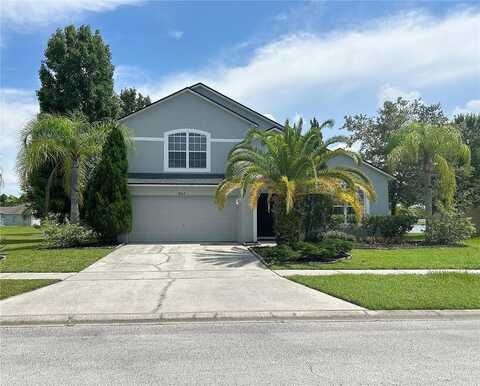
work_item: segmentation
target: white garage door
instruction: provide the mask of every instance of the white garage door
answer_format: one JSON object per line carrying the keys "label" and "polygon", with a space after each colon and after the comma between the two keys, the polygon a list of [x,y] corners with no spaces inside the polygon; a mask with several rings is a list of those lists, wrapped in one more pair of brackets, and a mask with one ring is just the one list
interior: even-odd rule
{"label": "white garage door", "polygon": [[212,196],[188,196],[184,197],[172,196],[138,196],[132,195],[132,202],[133,217],[132,232],[128,238],[128,242],[153,242],[186,241],[235,241],[237,237],[237,208],[233,205],[233,201],[228,202],[224,209],[220,211],[215,204]]}

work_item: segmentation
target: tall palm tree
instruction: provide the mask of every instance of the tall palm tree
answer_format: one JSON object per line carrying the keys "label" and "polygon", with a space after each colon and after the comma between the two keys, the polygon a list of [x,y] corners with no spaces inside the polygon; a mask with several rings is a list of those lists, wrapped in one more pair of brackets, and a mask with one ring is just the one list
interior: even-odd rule
{"label": "tall palm tree", "polygon": [[376,196],[373,187],[367,176],[357,169],[344,167],[327,167],[327,161],[339,155],[347,155],[360,162],[357,154],[341,148],[329,151],[328,146],[346,141],[347,137],[337,136],[323,142],[322,129],[333,126],[333,121],[328,120],[321,125],[312,120],[312,128],[302,135],[302,121],[290,127],[288,120],[282,132],[262,131],[254,128],[250,129],[243,141],[232,148],[228,156],[225,179],[217,186],[215,199],[219,207],[224,207],[228,195],[237,190],[243,197],[248,191],[250,208],[255,208],[261,192],[267,192],[269,204],[274,195],[276,202],[284,206],[284,210],[287,214],[291,212],[295,205],[301,198],[311,194],[325,194],[332,197],[337,201],[351,205],[357,216],[361,217],[362,205],[357,196],[358,187],[363,189],[368,197],[373,200]]}
{"label": "tall palm tree", "polygon": [[390,151],[388,157],[388,161],[391,167],[395,167],[403,160],[414,162],[420,166],[423,174],[424,184],[424,201],[427,219],[427,229],[429,225],[433,210],[433,177],[438,175],[438,194],[444,205],[448,207],[452,205],[456,187],[455,168],[462,166],[467,174],[470,167],[470,148],[463,143],[461,134],[455,126],[449,125],[438,126],[424,123],[414,123],[398,131],[390,141]]}
{"label": "tall palm tree", "polygon": [[[59,168],[63,169],[65,189],[69,195],[71,204],[70,211],[70,223],[79,223],[80,216],[79,209],[81,195],[86,183],[88,173],[95,158],[101,153],[101,149],[109,130],[108,126],[113,123],[91,124],[81,116],[77,115],[68,116],[60,116],[48,114],[42,114],[25,126],[22,132],[22,147],[17,158],[17,168],[21,178],[25,181],[29,174],[49,161],[55,166],[48,181],[49,186]],[[48,196],[50,185],[46,190],[46,199],[48,208]]]}

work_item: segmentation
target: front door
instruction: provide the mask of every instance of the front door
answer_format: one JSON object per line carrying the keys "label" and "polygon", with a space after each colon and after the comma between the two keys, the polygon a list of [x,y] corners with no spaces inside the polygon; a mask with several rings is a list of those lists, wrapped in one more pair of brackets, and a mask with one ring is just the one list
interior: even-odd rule
{"label": "front door", "polygon": [[268,205],[267,201],[268,197],[268,194],[262,193],[259,198],[257,205],[257,238],[270,238],[274,237],[273,224],[273,219],[271,211],[268,210]]}

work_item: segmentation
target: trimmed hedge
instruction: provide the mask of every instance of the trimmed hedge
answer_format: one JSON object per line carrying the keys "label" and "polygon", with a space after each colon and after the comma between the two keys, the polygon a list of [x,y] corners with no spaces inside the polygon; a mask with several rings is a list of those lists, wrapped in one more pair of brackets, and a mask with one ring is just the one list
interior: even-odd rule
{"label": "trimmed hedge", "polygon": [[361,228],[367,237],[381,237],[388,240],[402,237],[413,228],[417,220],[416,216],[408,214],[401,214],[403,215],[385,216],[367,216],[362,222]]}

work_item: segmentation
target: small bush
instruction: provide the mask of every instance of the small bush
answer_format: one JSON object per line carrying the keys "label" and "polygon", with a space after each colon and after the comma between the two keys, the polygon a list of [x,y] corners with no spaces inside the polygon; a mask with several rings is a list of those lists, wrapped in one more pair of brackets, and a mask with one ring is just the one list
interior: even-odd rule
{"label": "small bush", "polygon": [[91,229],[75,224],[62,224],[60,225],[50,221],[46,221],[45,223],[43,247],[48,248],[65,248],[79,246],[91,243],[97,240],[95,234]]}
{"label": "small bush", "polygon": [[256,252],[258,252],[264,259],[268,263],[282,262],[296,259],[300,257],[300,253],[292,249],[289,245],[285,244],[275,246],[271,247],[266,247],[254,248]]}
{"label": "small bush", "polygon": [[379,236],[387,240],[392,240],[403,236],[412,229],[418,218],[410,214],[401,214],[403,215],[385,216],[369,216],[364,218],[362,222],[362,230],[367,237],[375,238]]}
{"label": "small bush", "polygon": [[331,230],[331,231],[326,232],[324,238],[327,239],[336,239],[349,241],[354,242],[355,240],[355,236],[351,234],[349,234],[345,232],[335,230]]}
{"label": "small bush", "polygon": [[437,213],[433,215],[430,223],[430,227],[426,233],[426,240],[429,242],[441,244],[452,244],[460,242],[473,236],[477,230],[471,221],[463,212],[456,209],[446,209],[440,207]]}
{"label": "small bush", "polygon": [[301,255],[298,259],[311,260],[326,260],[344,256],[350,252],[352,248],[352,243],[348,241],[344,240],[334,239],[328,239],[319,243],[299,242],[294,246],[294,250],[298,251]]}
{"label": "small bush", "polygon": [[300,241],[291,246],[283,244],[272,247],[263,247],[254,249],[264,258],[264,260],[268,263],[292,262],[301,260],[308,261],[329,260],[340,257],[346,256],[352,249],[352,243],[345,240],[333,239],[329,239],[318,243]]}

